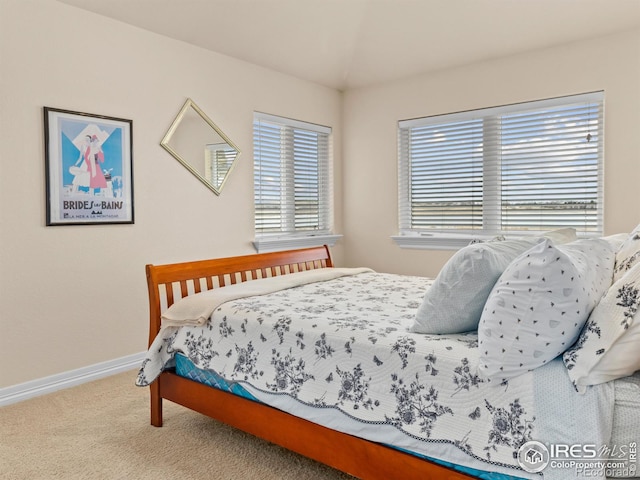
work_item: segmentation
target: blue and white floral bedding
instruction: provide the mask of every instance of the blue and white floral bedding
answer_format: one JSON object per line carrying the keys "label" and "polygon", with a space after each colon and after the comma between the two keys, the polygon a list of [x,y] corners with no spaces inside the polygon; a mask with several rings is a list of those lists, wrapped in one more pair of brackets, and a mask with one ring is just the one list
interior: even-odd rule
{"label": "blue and white floral bedding", "polygon": [[[228,382],[237,382],[262,401],[326,425],[380,442],[380,437],[400,448],[483,470],[504,472],[526,478],[539,478],[538,474],[528,474],[519,467],[516,456],[520,445],[547,433],[549,420],[539,416],[557,396],[553,390],[545,392],[545,386],[566,382],[570,396],[573,390],[560,362],[555,362],[500,384],[490,382],[477,373],[479,358],[477,334],[425,335],[408,331],[431,280],[425,278],[370,272],[300,286],[268,294],[229,301],[216,308],[209,322],[202,326],[163,328],[148,352],[138,376],[137,385],[148,385],[165,369],[174,366],[174,354],[180,351],[200,369],[215,371]],[[548,440],[572,442],[585,433],[579,425],[554,434],[568,437]]]}

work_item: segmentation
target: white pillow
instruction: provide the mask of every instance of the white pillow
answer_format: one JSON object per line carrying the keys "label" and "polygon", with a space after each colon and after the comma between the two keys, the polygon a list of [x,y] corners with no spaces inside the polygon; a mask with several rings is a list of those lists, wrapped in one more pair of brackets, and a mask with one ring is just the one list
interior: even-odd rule
{"label": "white pillow", "polygon": [[613,234],[608,236],[600,237],[604,240],[608,241],[612,246],[617,256],[617,253],[621,248],[628,238],[630,233],[619,233],[617,234]]}
{"label": "white pillow", "polygon": [[616,261],[613,281],[614,283],[621,279],[624,274],[631,269],[634,265],[640,261],[640,225],[638,225],[628,236],[626,240],[619,249],[616,254]]}
{"label": "white pillow", "polygon": [[485,305],[478,328],[481,373],[491,380],[504,381],[547,363],[565,351],[575,342],[591,311],[611,284],[615,253],[610,243],[601,239],[579,240],[566,245],[555,245],[552,240],[547,239],[529,250],[514,260],[500,277]]}
{"label": "white pillow", "polygon": [[[577,232],[575,228],[570,227],[566,228],[558,229],[546,232],[540,235],[542,237],[549,238],[558,244],[563,244],[572,242],[577,240]],[[495,236],[489,240],[474,238],[469,244],[492,242],[499,241],[506,241],[507,239],[504,235],[500,234],[500,235]],[[526,239],[531,237],[522,237]]]}
{"label": "white pillow", "polygon": [[640,263],[636,263],[629,271],[610,287],[606,294],[592,312],[575,345],[563,355],[563,360],[576,390],[581,393],[585,392],[587,387],[630,375],[640,369],[640,321],[636,314],[640,301]]}
{"label": "white pillow", "polygon": [[506,267],[518,256],[544,239],[537,237],[514,240],[496,241],[481,243],[475,243],[458,250],[444,266],[426,293],[410,331],[415,333],[438,334],[460,333],[477,329],[483,307],[494,285]]}
{"label": "white pillow", "polygon": [[545,233],[541,236],[553,240],[556,245],[569,243],[577,240],[577,233],[575,228],[564,228],[551,231]]}

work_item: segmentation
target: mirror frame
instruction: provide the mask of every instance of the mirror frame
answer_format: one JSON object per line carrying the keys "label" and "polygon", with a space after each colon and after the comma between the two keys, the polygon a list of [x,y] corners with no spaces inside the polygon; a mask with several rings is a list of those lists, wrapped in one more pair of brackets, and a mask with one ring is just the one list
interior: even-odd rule
{"label": "mirror frame", "polygon": [[[161,146],[167,151],[205,185],[217,195],[219,196],[241,153],[239,149],[196,104],[189,97],[179,112],[160,143]],[[231,147],[237,152],[236,156],[219,187],[214,185],[201,174],[184,158],[173,148],[168,144],[175,133],[187,112],[191,107],[201,118],[205,122]]]}

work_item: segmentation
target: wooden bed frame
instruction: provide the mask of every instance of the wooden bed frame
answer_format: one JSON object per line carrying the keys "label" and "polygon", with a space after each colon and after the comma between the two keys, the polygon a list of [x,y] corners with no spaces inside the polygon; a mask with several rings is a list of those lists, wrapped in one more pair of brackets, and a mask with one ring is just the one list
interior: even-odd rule
{"label": "wooden bed frame", "polygon": [[[459,480],[475,478],[386,446],[327,428],[276,409],[181,377],[170,371],[165,371],[151,385],[151,425],[162,427],[162,399],[177,403],[239,429],[362,479],[443,480]],[[150,310],[150,324],[149,345],[160,331],[161,312],[183,296],[222,286],[269,276],[281,275],[303,270],[334,267],[329,249],[325,246],[305,249],[163,265],[146,265]]]}

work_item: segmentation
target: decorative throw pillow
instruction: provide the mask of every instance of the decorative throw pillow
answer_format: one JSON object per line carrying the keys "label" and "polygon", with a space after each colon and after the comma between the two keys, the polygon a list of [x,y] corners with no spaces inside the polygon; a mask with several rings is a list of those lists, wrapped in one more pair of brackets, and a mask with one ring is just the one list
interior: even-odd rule
{"label": "decorative throw pillow", "polygon": [[563,360],[570,378],[578,392],[584,393],[587,387],[630,375],[640,369],[640,321],[636,315],[640,302],[640,263],[637,263],[616,282],[612,285],[599,303],[594,309],[574,346],[564,353]]}
{"label": "decorative throw pillow", "polygon": [[604,240],[608,241],[612,246],[612,247],[616,253],[620,250],[623,244],[625,243],[629,236],[629,233],[620,233],[614,234],[608,236],[600,237]]}
{"label": "decorative throw pillow", "polygon": [[[520,254],[544,239],[540,237],[524,237],[507,241],[502,237],[496,237],[488,242],[474,242],[455,253],[439,273],[430,289],[426,293],[410,331],[415,333],[440,334],[460,333],[476,330],[485,303],[494,285],[506,267]],[[572,242],[576,239],[576,230],[572,228],[563,228],[544,233],[542,237],[552,239],[556,244]]]}
{"label": "decorative throw pillow", "polygon": [[471,244],[457,251],[444,266],[425,295],[423,301],[416,314],[416,318],[410,330],[415,333],[438,334],[460,333],[477,329],[483,307],[494,285],[506,267],[518,256],[544,239],[537,237],[530,238]]}
{"label": "decorative throw pillow", "polygon": [[551,239],[556,245],[561,244],[565,244],[570,243],[577,240],[577,233],[575,228],[568,227],[547,232],[540,236]]}
{"label": "decorative throw pillow", "polygon": [[616,258],[613,282],[616,282],[621,279],[624,274],[640,261],[640,225],[638,225],[629,235],[626,240],[619,249],[616,254]]}
{"label": "decorative throw pillow", "polygon": [[485,305],[478,328],[480,355],[480,372],[491,380],[504,381],[543,365],[561,354],[575,342],[591,311],[611,284],[615,253],[610,243],[601,239],[579,240],[566,245],[556,245],[548,239],[524,253],[512,262],[498,280]]}
{"label": "decorative throw pillow", "polygon": [[[553,240],[556,244],[563,244],[572,242],[577,240],[577,233],[575,228],[567,227],[569,228],[556,229],[542,234],[541,237],[549,238]],[[494,237],[488,240],[475,238],[468,244],[482,243],[500,241],[505,241],[508,239],[502,234]]]}

